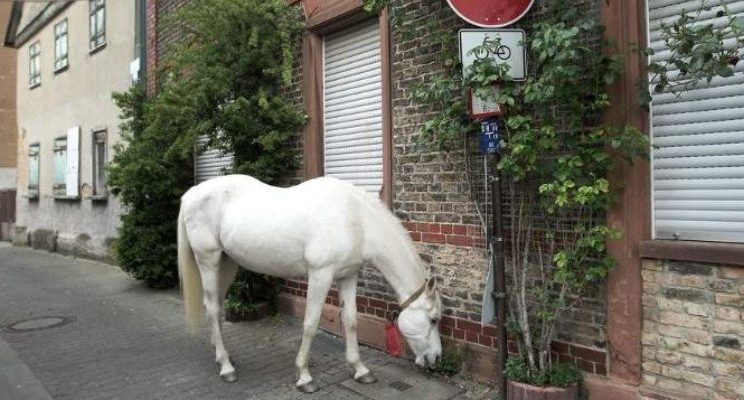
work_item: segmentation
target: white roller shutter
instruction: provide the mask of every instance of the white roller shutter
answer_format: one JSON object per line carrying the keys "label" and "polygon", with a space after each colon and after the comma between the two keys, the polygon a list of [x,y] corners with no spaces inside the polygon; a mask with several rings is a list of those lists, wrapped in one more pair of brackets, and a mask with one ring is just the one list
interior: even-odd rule
{"label": "white roller shutter", "polygon": [[[230,154],[226,155],[216,149],[209,148],[204,151],[195,155],[194,165],[195,179],[195,183],[197,184],[207,180],[224,174],[225,171],[230,171],[233,166],[233,156]],[[197,149],[208,141],[207,136],[202,136],[197,139]]]}
{"label": "white roller shutter", "polygon": [[375,196],[379,195],[383,182],[383,134],[382,111],[382,73],[379,25],[376,20],[356,26],[324,37],[324,172],[326,176],[331,176],[351,182]]}
{"label": "white roller shutter", "polygon": [[[653,213],[655,239],[744,242],[744,61],[740,61],[736,67],[736,74],[728,78],[717,78],[709,83],[701,82],[696,88],[678,95],[665,93],[653,94],[652,113]],[[661,38],[661,23],[672,24],[685,9],[690,11],[699,9],[700,0],[648,0],[649,44],[655,51],[652,61],[663,61],[669,54]],[[701,12],[697,24],[713,24],[720,27],[726,22],[725,17],[716,17],[719,6]],[[744,16],[744,0],[726,1],[731,12]],[[679,75],[679,71],[670,70],[668,74],[672,79]]]}

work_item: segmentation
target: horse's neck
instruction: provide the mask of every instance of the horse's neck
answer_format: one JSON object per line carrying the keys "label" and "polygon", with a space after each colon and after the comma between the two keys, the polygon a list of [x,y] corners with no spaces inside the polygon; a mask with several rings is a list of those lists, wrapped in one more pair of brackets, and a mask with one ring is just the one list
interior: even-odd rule
{"label": "horse's neck", "polygon": [[417,250],[413,245],[407,232],[398,226],[396,221],[386,215],[372,218],[368,221],[370,225],[366,233],[367,246],[371,260],[385,278],[396,293],[399,299],[399,304],[405,301],[423,285],[425,277]]}

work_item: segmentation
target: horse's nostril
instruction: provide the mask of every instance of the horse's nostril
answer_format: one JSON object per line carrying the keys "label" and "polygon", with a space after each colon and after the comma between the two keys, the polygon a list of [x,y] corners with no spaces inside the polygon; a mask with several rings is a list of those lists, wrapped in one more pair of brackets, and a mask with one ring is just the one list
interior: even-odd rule
{"label": "horse's nostril", "polygon": [[435,359],[435,364],[439,364],[441,361],[441,355],[437,355]]}

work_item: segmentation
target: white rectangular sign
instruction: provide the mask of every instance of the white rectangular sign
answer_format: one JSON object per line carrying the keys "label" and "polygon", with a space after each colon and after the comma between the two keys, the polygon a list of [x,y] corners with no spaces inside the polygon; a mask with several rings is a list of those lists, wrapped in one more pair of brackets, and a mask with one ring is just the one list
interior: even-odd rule
{"label": "white rectangular sign", "polygon": [[[516,29],[463,29],[459,31],[460,43],[460,55],[464,71],[478,59],[492,58],[496,63],[506,63],[510,66],[508,76],[515,81],[522,81],[526,79],[526,70],[527,66],[526,53],[524,48],[524,44],[526,40],[526,35],[524,30]],[[491,41],[496,38],[500,38],[500,45],[494,46]],[[485,48],[474,52],[473,50],[486,44]]]}
{"label": "white rectangular sign", "polygon": [[79,181],[79,159],[80,137],[80,127],[76,126],[68,129],[67,134],[67,145],[66,176],[65,182],[66,188],[66,195],[72,197],[76,197],[80,194],[78,193]]}

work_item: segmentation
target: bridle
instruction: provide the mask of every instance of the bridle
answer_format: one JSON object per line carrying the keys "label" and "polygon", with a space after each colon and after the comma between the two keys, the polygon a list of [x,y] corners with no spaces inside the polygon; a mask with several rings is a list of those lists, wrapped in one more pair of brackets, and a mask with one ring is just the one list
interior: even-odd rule
{"label": "bridle", "polygon": [[398,314],[403,311],[424,292],[425,289],[428,282],[426,279],[423,284],[405,301],[400,305],[398,310],[393,313],[393,322],[397,322]]}

